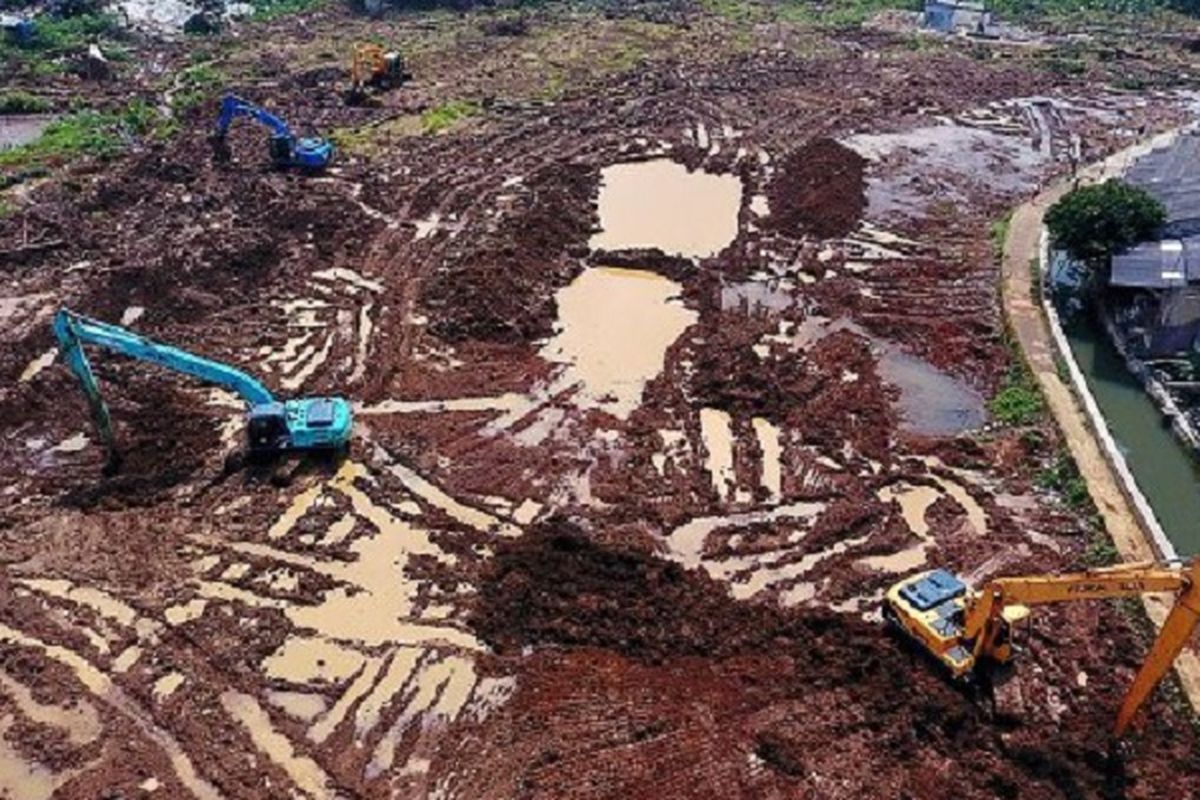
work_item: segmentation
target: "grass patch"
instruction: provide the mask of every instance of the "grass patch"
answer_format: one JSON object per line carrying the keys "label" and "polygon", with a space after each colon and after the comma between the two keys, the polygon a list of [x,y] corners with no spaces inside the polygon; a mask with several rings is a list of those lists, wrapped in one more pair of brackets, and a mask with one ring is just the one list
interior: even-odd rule
{"label": "grass patch", "polygon": [[46,99],[20,90],[0,91],[0,114],[34,114],[50,112],[52,106]]}
{"label": "grass patch", "polygon": [[1193,6],[1192,14],[1197,10],[1192,0],[991,0],[988,5],[997,15],[1005,19],[1024,20],[1077,18],[1082,15],[1094,22],[1103,21],[1102,17],[1143,19],[1148,15],[1165,12],[1174,8],[1183,11],[1189,11],[1185,6]]}
{"label": "grass patch", "polygon": [[0,152],[0,167],[11,167],[59,163],[81,155],[91,155],[101,158],[108,158],[119,152],[121,148],[119,129],[121,121],[117,115],[94,111],[77,111],[50,124],[38,139],[23,146]]}
{"label": "grass patch", "polygon": [[1045,402],[1035,378],[1023,356],[1011,330],[1006,330],[1005,339],[1011,361],[1008,371],[1000,388],[987,404],[993,419],[1004,425],[1016,427],[1027,426],[1039,422],[1045,411]]}
{"label": "grass patch", "polygon": [[407,115],[376,124],[353,128],[337,128],[328,136],[340,152],[366,156],[374,155],[378,150],[381,143],[393,138],[420,135],[424,129],[422,118],[416,115]]}
{"label": "grass patch", "polygon": [[37,140],[22,146],[0,152],[0,168],[34,170],[61,164],[82,156],[109,159],[119,154],[130,141],[139,138],[165,138],[175,130],[173,122],[164,118],[153,105],[138,98],[117,112],[89,110],[76,110],[51,123]]}
{"label": "grass patch", "polygon": [[1091,568],[1100,568],[1112,566],[1119,562],[1119,552],[1107,534],[1102,530],[1095,533],[1089,543],[1083,555],[1083,559],[1086,565]]}
{"label": "grass patch", "polygon": [[249,0],[249,5],[254,9],[249,18],[255,21],[266,21],[293,14],[308,12],[328,5],[329,0]]}
{"label": "grass patch", "polygon": [[228,82],[227,76],[219,69],[206,62],[186,68],[179,74],[174,92],[171,97],[171,110],[177,117],[202,104]]}
{"label": "grass patch", "polygon": [[989,403],[989,408],[993,416],[1003,424],[1014,426],[1023,426],[1035,423],[1044,410],[1044,403],[1038,388],[1021,383],[1007,385],[998,392]]}
{"label": "grass patch", "polygon": [[1012,213],[1011,211],[1004,216],[992,223],[989,233],[997,261],[1002,260],[1005,246],[1012,220]]}
{"label": "grass patch", "polygon": [[469,101],[455,100],[438,106],[423,113],[421,119],[423,129],[426,133],[435,134],[442,132],[459,122],[482,113],[482,108],[479,104]]}
{"label": "grass patch", "polygon": [[[1070,508],[1083,511],[1091,506],[1091,500],[1086,483],[1069,453],[1064,450],[1059,452],[1052,464],[1039,471],[1035,477],[1034,483],[1041,488],[1059,493]],[[1104,540],[1111,544],[1111,540],[1104,536]]]}
{"label": "grass patch", "polygon": [[[32,42],[21,45],[0,36],[0,62],[25,68],[37,75],[47,76],[61,74],[68,67],[61,59],[66,56],[85,51],[90,44],[121,37],[123,33],[118,17],[112,14],[86,14],[64,19],[55,19],[48,16],[40,16],[35,19],[37,30]],[[127,52],[106,42],[103,48],[105,52],[119,51],[127,56]]]}
{"label": "grass patch", "polygon": [[777,18],[785,21],[810,23],[831,27],[843,27],[858,26],[879,12],[886,10],[903,10],[914,11],[922,8],[924,4],[916,0],[826,0],[822,2],[813,2],[809,0],[783,0],[777,5],[772,7]]}

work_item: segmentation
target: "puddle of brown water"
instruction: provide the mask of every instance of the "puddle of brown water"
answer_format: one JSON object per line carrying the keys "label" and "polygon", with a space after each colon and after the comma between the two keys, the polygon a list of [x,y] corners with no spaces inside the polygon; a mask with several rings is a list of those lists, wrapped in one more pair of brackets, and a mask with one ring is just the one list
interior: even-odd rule
{"label": "puddle of brown water", "polygon": [[153,694],[156,700],[162,701],[169,697],[184,683],[185,678],[180,672],[170,672],[156,681],[153,687]]}
{"label": "puddle of brown water", "polygon": [[43,353],[28,364],[19,378],[19,382],[28,382],[53,363],[57,355],[57,348],[51,348],[43,352]]}
{"label": "puddle of brown water", "polygon": [[938,486],[915,485],[905,483],[884,487],[878,491],[877,496],[882,503],[896,502],[900,505],[902,515],[908,528],[920,541],[895,553],[871,556],[859,560],[858,564],[880,571],[894,573],[904,573],[925,565],[928,551],[934,543],[926,517],[929,508],[942,496],[950,496],[966,512],[969,524],[977,536],[987,534],[987,516],[976,500],[958,483],[938,476],[933,476]]}
{"label": "puddle of brown water", "polygon": [[718,409],[702,408],[700,414],[701,431],[706,453],[706,467],[710,474],[714,489],[722,500],[727,500],[736,479],[734,467],[732,419],[729,413]]}
{"label": "puddle of brown water", "polygon": [[593,249],[614,250],[645,248],[657,248],[668,254],[700,258],[716,255],[733,241],[738,231],[738,215],[742,198],[742,185],[735,176],[714,174],[701,171],[690,172],[682,165],[668,159],[616,164],[602,169],[599,202],[601,231],[592,237],[590,245]]}
{"label": "puddle of brown water", "polygon": [[806,527],[826,508],[826,504],[818,502],[801,502],[768,509],[724,516],[699,517],[691,520],[672,531],[667,538],[670,557],[689,569],[700,565],[705,544],[709,535],[718,530],[743,527],[782,520],[794,520],[797,527]]}
{"label": "puddle of brown water", "polygon": [[644,386],[662,371],[667,349],[697,318],[696,312],[686,308],[678,298],[681,285],[652,272],[608,267],[590,268],[556,295],[559,312],[558,333],[543,347],[541,354],[546,360],[567,365],[567,370],[560,380],[564,388],[577,383],[582,387],[577,399],[624,419],[641,404]]}
{"label": "puddle of brown water", "polygon": [[70,772],[56,774],[45,767],[35,762],[26,761],[5,737],[8,729],[13,723],[12,716],[2,716],[0,720],[0,790],[6,800],[50,800],[58,788],[74,775]]}
{"label": "puddle of brown water", "polygon": [[329,778],[315,761],[309,758],[297,755],[289,739],[273,727],[269,716],[252,696],[234,691],[227,691],[221,695],[221,703],[227,713],[242,724],[256,747],[273,762],[285,771],[294,783],[309,796],[318,800],[336,797],[335,793],[329,789]]}
{"label": "puddle of brown water", "polygon": [[276,690],[269,690],[266,694],[268,701],[273,705],[281,709],[290,716],[305,722],[310,722],[326,712],[328,706],[325,698],[319,694],[305,692]]}
{"label": "puddle of brown water", "polygon": [[399,716],[376,746],[365,772],[367,778],[372,779],[392,769],[397,749],[411,727],[420,720],[422,732],[432,726],[445,723],[456,718],[469,699],[476,682],[476,676],[471,662],[458,656],[447,656],[446,658],[423,665],[415,678],[416,690]]}
{"label": "puddle of brown water", "polygon": [[268,677],[298,684],[304,684],[316,681],[338,682],[351,678],[363,665],[363,656],[356,651],[340,646],[322,638],[294,636],[288,638],[276,651],[263,662],[263,670]]}
{"label": "puddle of brown water", "polygon": [[782,453],[779,428],[764,418],[752,418],[752,424],[756,434],[763,457],[761,485],[768,491],[771,501],[777,502],[781,496],[782,478]]}

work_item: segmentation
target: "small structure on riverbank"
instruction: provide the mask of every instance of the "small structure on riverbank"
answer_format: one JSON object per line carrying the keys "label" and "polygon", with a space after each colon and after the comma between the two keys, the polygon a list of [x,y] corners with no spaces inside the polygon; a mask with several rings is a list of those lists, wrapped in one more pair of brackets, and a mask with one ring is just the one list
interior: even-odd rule
{"label": "small structure on riverbank", "polygon": [[1161,202],[1167,212],[1167,222],[1158,239],[1143,242],[1112,258],[1110,285],[1116,288],[1147,290],[1151,295],[1138,302],[1144,309],[1142,321],[1144,355],[1160,357],[1195,351],[1200,340],[1200,173],[1200,132],[1193,130],[1178,135],[1168,146],[1155,149],[1136,161],[1124,176],[1125,181],[1145,190]]}
{"label": "small structure on riverbank", "polygon": [[1137,160],[1124,177],[1126,181],[1147,191],[1162,203],[1167,213],[1167,222],[1159,239],[1142,243],[1113,257],[1111,280],[1112,286],[1151,289],[1169,289],[1200,284],[1200,132],[1190,131],[1179,135],[1168,147],[1157,149]]}
{"label": "small structure on riverbank", "polygon": [[982,0],[926,0],[921,24],[926,28],[945,33],[965,32],[983,34],[987,32],[992,22],[991,13]]}

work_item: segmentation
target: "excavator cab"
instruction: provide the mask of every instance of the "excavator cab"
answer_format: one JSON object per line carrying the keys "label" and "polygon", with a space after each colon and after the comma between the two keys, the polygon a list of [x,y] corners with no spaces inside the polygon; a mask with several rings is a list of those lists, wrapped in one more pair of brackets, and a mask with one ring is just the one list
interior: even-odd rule
{"label": "excavator cab", "polygon": [[890,626],[914,641],[949,670],[955,680],[969,680],[975,661],[973,654],[961,645],[968,588],[961,579],[946,570],[936,569],[917,574],[896,584],[886,593],[883,604],[883,616]]}
{"label": "excavator cab", "polygon": [[348,402],[341,398],[318,397],[262,403],[252,407],[247,414],[247,434],[250,451],[261,455],[292,449],[337,451],[344,448],[348,440],[352,421],[352,411]]}
{"label": "excavator cab", "polygon": [[289,435],[284,402],[276,401],[255,406],[247,413],[247,438],[250,450],[255,453],[275,452],[285,448],[289,440]]}

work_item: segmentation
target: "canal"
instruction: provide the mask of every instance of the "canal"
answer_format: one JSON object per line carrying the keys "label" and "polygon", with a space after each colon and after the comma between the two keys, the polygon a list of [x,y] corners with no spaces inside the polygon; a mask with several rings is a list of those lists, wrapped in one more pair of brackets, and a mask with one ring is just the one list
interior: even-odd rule
{"label": "canal", "polygon": [[1169,426],[1138,380],[1129,373],[1122,358],[1092,314],[1077,308],[1073,309],[1060,299],[1068,294],[1058,290],[1055,303],[1074,357],[1140,490],[1151,506],[1164,532],[1181,557],[1200,553],[1200,471],[1187,450],[1174,436]]}

